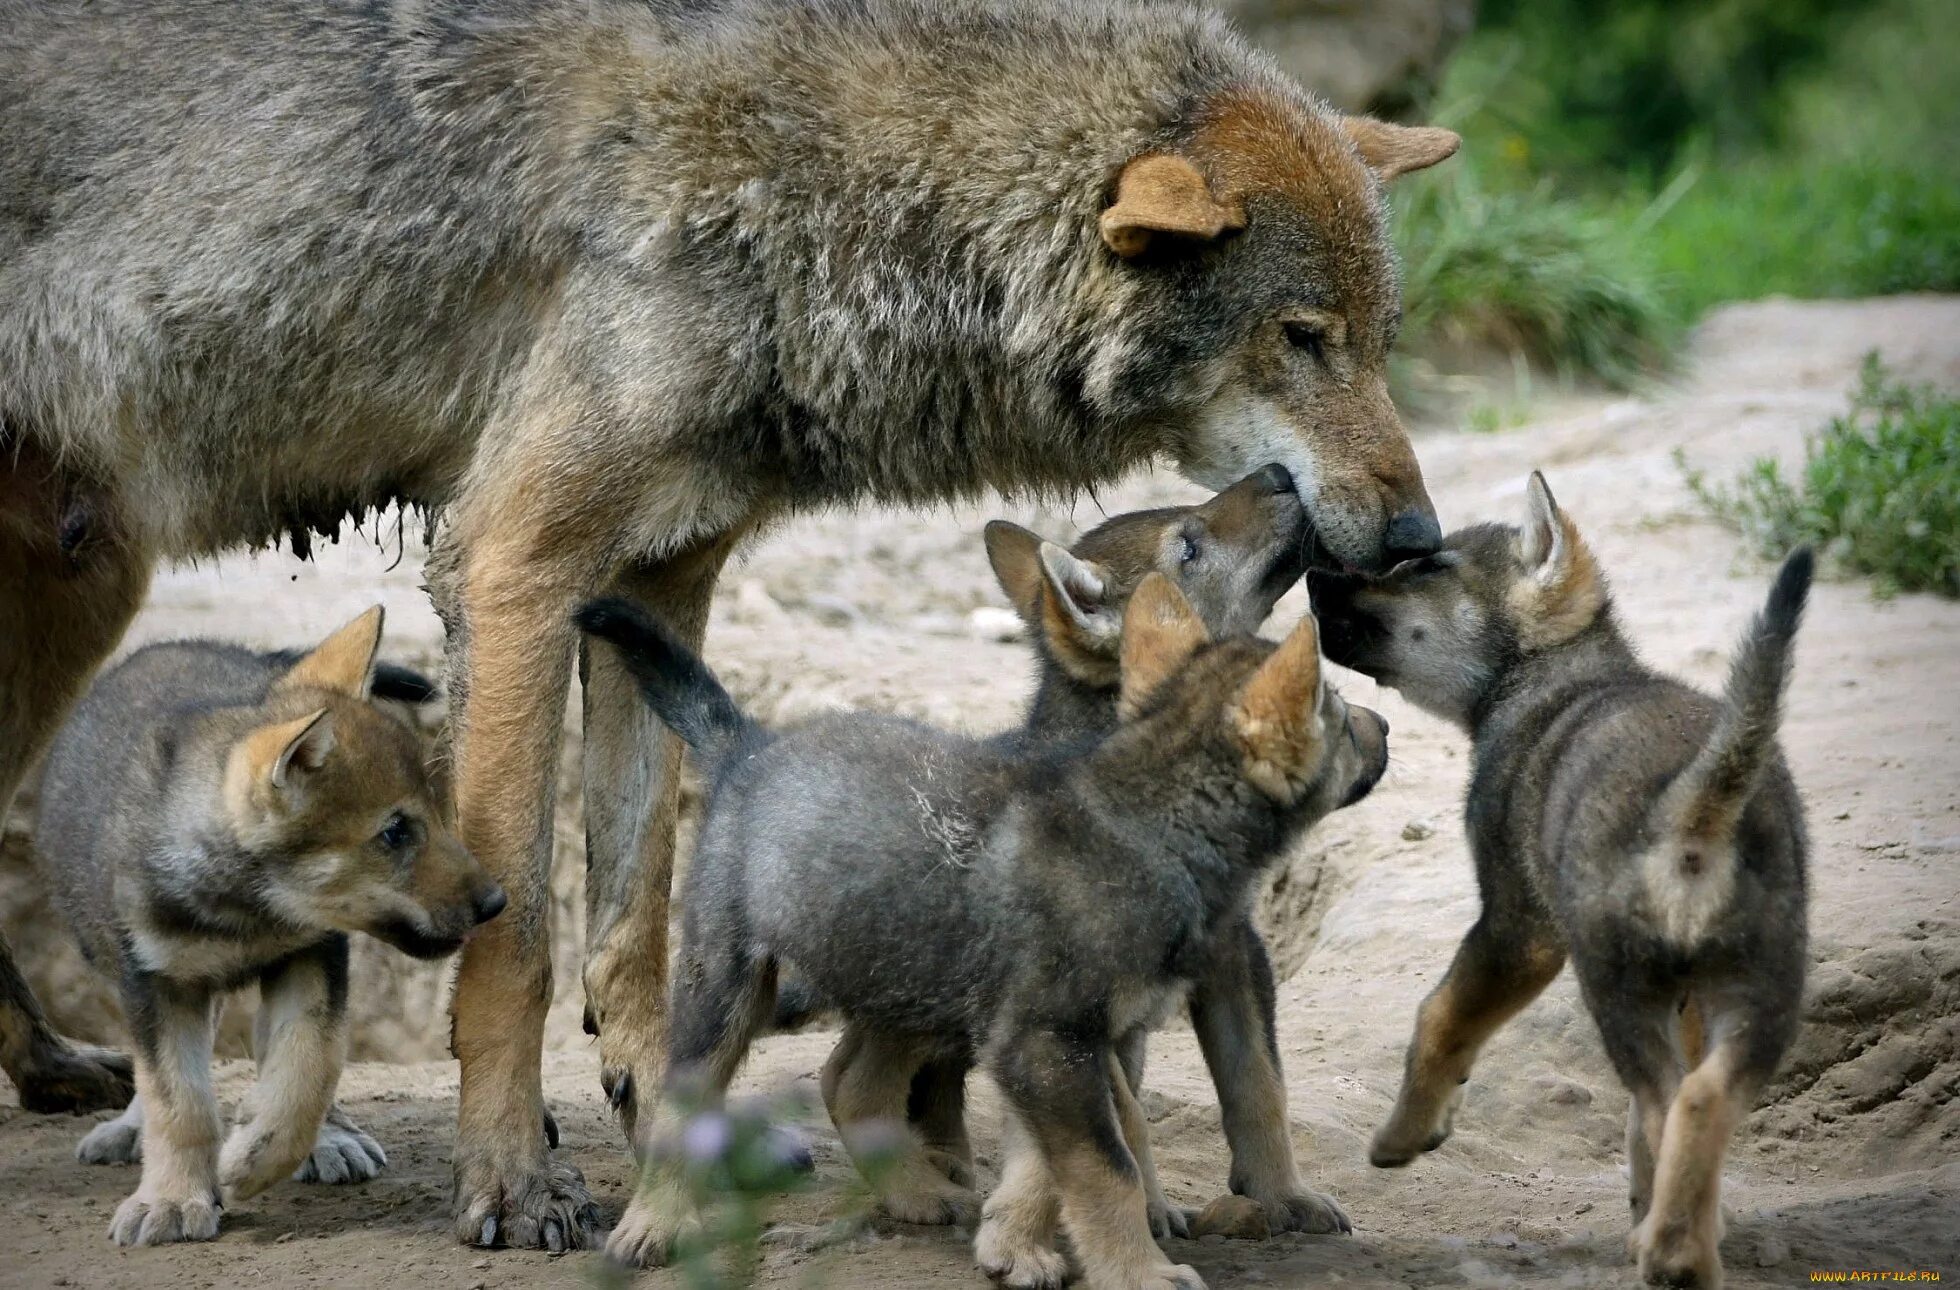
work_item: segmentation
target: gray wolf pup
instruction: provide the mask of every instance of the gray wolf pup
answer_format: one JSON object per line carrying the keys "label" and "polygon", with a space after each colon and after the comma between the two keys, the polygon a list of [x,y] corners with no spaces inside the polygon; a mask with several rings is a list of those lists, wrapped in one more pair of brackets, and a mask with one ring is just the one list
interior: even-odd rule
{"label": "gray wolf pup", "polygon": [[[1152,572],[1129,600],[1122,631],[1119,729],[1100,743],[1014,754],[901,720],[840,713],[773,734],[747,720],[695,655],[626,601],[595,602],[580,612],[581,627],[619,646],[651,705],[697,753],[710,789],[686,892],[665,1103],[671,1120],[678,1095],[720,1096],[772,1008],[778,965],[790,962],[854,1022],[975,1054],[989,1066],[1060,1198],[1061,1213],[1091,1287],[1197,1286],[1195,1274],[1167,1263],[1153,1241],[1137,1149],[1148,1149],[1129,1081],[1111,1054],[1122,1037],[1160,1015],[1223,939],[1241,928],[1260,868],[1319,817],[1368,793],[1386,763],[1386,726],[1323,686],[1311,618],[1278,647],[1243,635],[1213,646],[1201,620],[1167,578]],[[656,1153],[609,1251],[618,1258],[660,1262],[700,1221],[665,1161]]]}
{"label": "gray wolf pup", "polygon": [[1806,839],[1801,802],[1775,742],[1783,692],[1813,567],[1807,548],[1789,557],[1737,651],[1723,695],[1713,699],[1643,667],[1617,625],[1601,573],[1575,526],[1534,473],[1523,529],[1481,524],[1450,535],[1441,551],[1370,580],[1309,576],[1330,657],[1377,678],[1472,733],[1475,754],[1465,816],[1484,906],[1443,980],[1421,1006],[1398,1102],[1370,1151],[1375,1165],[1400,1166],[1445,1140],[1476,1053],[1493,1032],[1541,991],[1570,956],[1613,1065],[1633,1097],[1627,1139],[1631,1168],[1632,1251],[1648,1284],[1709,1287],[1721,1284],[1719,1178],[1730,1135],[1779,1061],[1799,1024],[1806,940]]}
{"label": "gray wolf pup", "polygon": [[[109,1235],[124,1246],[212,1239],[224,1205],[252,1196],[298,1169],[308,1181],[349,1181],[373,1176],[386,1157],[332,1102],[343,1056],[349,932],[368,932],[418,958],[446,955],[505,905],[502,891],[451,836],[416,733],[370,700],[383,612],[376,606],[298,660],[201,640],[149,646],[110,670],[86,695],[48,753],[35,835],[42,866],[90,961],[116,979],[135,1050],[135,1096],[124,1115],[91,1131],[77,1154],[89,1162],[142,1161],[141,1183],[113,1217]],[[224,1141],[209,1074],[215,1007],[221,995],[253,980],[261,989],[255,1046],[260,1075],[237,1126]]]}
{"label": "gray wolf pup", "polygon": [[[156,560],[311,533],[394,498],[440,511],[427,580],[450,633],[451,742],[461,839],[509,893],[510,912],[464,950],[452,1020],[463,1085],[454,1162],[454,1232],[472,1242],[560,1248],[589,1241],[596,1216],[581,1178],[545,1147],[539,1054],[551,986],[546,913],[558,742],[576,646],[571,612],[595,594],[639,598],[698,646],[718,568],[744,536],[785,513],[864,500],[919,505],[999,489],[1067,491],[1164,457],[1215,488],[1275,460],[1294,476],[1327,563],[1376,569],[1435,548],[1441,533],[1384,378],[1401,306],[1383,185],[1452,153],[1455,134],[1337,115],[1197,8],[1074,0],[398,0],[323,6],[315,0],[0,0],[0,662],[0,800],[6,799],[136,611]],[[664,1049],[665,953],[679,750],[606,652],[584,660],[589,957],[583,980],[608,1088],[630,1139]]]}

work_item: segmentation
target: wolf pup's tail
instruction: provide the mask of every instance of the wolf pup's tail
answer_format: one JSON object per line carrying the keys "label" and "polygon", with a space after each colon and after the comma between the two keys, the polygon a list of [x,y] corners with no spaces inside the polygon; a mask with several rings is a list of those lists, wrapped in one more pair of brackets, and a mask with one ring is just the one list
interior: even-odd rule
{"label": "wolf pup's tail", "polygon": [[650,708],[700,756],[714,759],[752,724],[699,657],[663,625],[637,605],[623,599],[609,598],[588,602],[575,614],[575,623],[588,634],[608,641],[618,648]]}
{"label": "wolf pup's tail", "polygon": [[1790,554],[1780,570],[1764,607],[1748,628],[1733,658],[1719,716],[1704,747],[1667,789],[1658,806],[1657,833],[1663,840],[1650,860],[1649,887],[1672,939],[1684,944],[1698,941],[1734,891],[1734,832],[1774,753],[1794,643],[1814,573],[1814,556],[1807,545]]}

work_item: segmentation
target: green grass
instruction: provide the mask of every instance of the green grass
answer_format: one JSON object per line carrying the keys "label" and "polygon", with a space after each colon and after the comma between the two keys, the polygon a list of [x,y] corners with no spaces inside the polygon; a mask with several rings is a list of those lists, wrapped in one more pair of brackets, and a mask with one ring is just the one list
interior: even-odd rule
{"label": "green grass", "polygon": [[1877,595],[1919,590],[1960,597],[1960,399],[1932,388],[1906,385],[1891,378],[1875,353],[1868,355],[1848,413],[1834,419],[1807,444],[1805,461],[1794,480],[1786,477],[1773,459],[1759,459],[1728,488],[1713,488],[1697,472],[1688,472],[1688,484],[1718,517],[1738,528],[1763,555],[1776,559],[1801,542],[1813,543],[1838,566],[1873,577]]}

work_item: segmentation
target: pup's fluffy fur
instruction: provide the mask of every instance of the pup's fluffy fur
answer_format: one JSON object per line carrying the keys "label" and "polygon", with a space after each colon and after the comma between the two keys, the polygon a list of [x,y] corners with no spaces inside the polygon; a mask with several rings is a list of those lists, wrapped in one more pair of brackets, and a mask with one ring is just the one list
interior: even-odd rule
{"label": "pup's fluffy fur", "polygon": [[[383,613],[375,607],[304,656],[266,655],[203,640],[148,646],[112,670],[85,697],[49,752],[35,840],[45,872],[91,963],[116,979],[135,1049],[135,1097],[123,1115],[89,1133],[78,1153],[88,1163],[143,1162],[139,1188],[115,1213],[109,1233],[120,1245],[214,1238],[224,1204],[249,1197],[298,1170],[302,1180],[334,1182],[370,1177],[386,1162],[379,1146],[331,1104],[343,1054],[349,932],[367,931],[420,958],[452,953],[469,930],[503,908],[504,895],[448,832],[417,734],[371,700]],[[209,1071],[215,1005],[223,993],[256,980],[262,996],[255,1039],[260,1076],[239,1124],[223,1142]],[[427,698],[428,682],[391,668],[379,688],[397,699]]]}
{"label": "pup's fluffy fur", "polygon": [[[691,653],[632,605],[614,601],[587,606],[580,625],[619,646],[655,712],[698,752],[709,787],[706,815],[688,883],[683,946],[674,981],[668,1088],[720,1095],[769,1013],[779,963],[792,963],[853,1020],[987,1061],[1054,1187],[1090,1286],[1196,1285],[1196,1275],[1167,1263],[1152,1240],[1140,1170],[1121,1126],[1139,1118],[1110,1050],[1121,1037],[1159,1014],[1223,939],[1241,926],[1259,869],[1318,817],[1367,793],[1386,764],[1385,725],[1321,685],[1316,633],[1309,618],[1279,647],[1246,636],[1211,645],[1202,622],[1169,580],[1152,573],[1130,599],[1122,631],[1119,731],[1087,747],[1015,753],[898,720],[853,714],[824,717],[777,734],[753,726]],[[658,1159],[615,1234],[615,1251],[657,1262],[696,1219],[684,1189]],[[1265,1081],[1265,1070],[1220,1070],[1220,1081]]]}
{"label": "pup's fluffy fur", "polygon": [[1577,529],[1534,474],[1523,528],[1481,525],[1450,535],[1442,551],[1370,580],[1310,575],[1330,657],[1373,676],[1469,730],[1476,744],[1466,818],[1484,906],[1444,979],[1421,1007],[1397,1107],[1373,1143],[1374,1164],[1398,1166],[1445,1141],[1475,1054],[1492,1033],[1551,981],[1569,955],[1614,1067],[1630,1091],[1631,1250],[1649,1284],[1719,1285],[1719,1175],[1730,1134],[1778,1063],[1798,1024],[1805,958],[1806,840],[1801,803],[1775,741],[1793,642],[1813,571],[1807,549],[1790,556],[1738,649],[1724,694],[1714,699],[1644,668],[1616,624],[1603,577]]}

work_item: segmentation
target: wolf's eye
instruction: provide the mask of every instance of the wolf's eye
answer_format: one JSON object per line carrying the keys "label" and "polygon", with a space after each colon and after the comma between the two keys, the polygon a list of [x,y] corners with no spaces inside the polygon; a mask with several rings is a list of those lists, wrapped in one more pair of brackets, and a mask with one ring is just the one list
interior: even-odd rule
{"label": "wolf's eye", "polygon": [[414,843],[415,833],[413,824],[402,812],[396,812],[389,819],[384,827],[377,835],[377,841],[385,848],[392,851],[402,851]]}
{"label": "wolf's eye", "polygon": [[1199,554],[1199,547],[1197,541],[1189,535],[1182,537],[1180,562],[1187,565],[1195,561]]}
{"label": "wolf's eye", "polygon": [[1290,345],[1306,353],[1317,361],[1324,361],[1326,333],[1323,329],[1310,323],[1291,321],[1284,324],[1285,335]]}

